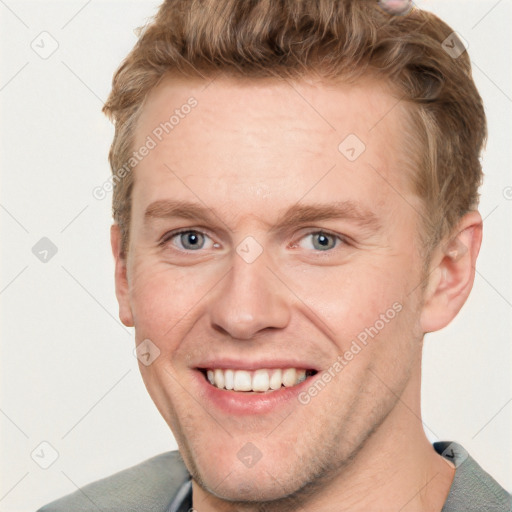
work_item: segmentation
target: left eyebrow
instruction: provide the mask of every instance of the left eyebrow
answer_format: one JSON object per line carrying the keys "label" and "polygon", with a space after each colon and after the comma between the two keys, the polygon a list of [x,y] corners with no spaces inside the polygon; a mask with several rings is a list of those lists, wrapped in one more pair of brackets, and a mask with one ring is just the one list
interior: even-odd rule
{"label": "left eyebrow", "polygon": [[287,209],[278,219],[271,229],[271,232],[283,231],[294,227],[301,224],[326,220],[348,220],[371,232],[375,232],[381,229],[381,223],[377,215],[372,211],[362,207],[352,201],[337,201],[328,203],[313,203],[301,205],[297,204]]}

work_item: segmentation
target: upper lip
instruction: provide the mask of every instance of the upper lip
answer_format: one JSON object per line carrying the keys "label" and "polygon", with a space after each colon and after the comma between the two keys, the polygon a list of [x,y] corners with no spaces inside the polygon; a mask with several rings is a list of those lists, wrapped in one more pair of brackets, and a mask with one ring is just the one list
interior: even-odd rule
{"label": "upper lip", "polygon": [[215,359],[204,361],[194,366],[200,370],[209,369],[227,369],[251,371],[261,369],[283,369],[290,368],[319,371],[318,367],[310,362],[300,361],[301,360],[279,359],[274,358],[255,361],[229,359]]}

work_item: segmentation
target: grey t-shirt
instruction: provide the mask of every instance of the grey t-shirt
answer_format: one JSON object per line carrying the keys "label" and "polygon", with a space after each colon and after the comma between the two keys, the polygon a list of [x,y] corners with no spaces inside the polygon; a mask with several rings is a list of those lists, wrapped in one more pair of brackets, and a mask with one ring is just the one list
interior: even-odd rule
{"label": "grey t-shirt", "polygon": [[[192,488],[189,474],[178,451],[174,451],[161,454],[111,476],[87,485],[75,492],[42,507],[38,512],[116,512],[188,512],[192,507]],[[445,458],[453,462],[456,468],[454,479],[442,512],[512,512],[512,496],[476,463],[462,446],[454,442],[438,442],[433,444],[434,449]]]}
{"label": "grey t-shirt", "polygon": [[462,446],[454,442],[438,442],[433,444],[435,450],[445,458],[452,461],[457,469],[447,498],[441,512],[512,512],[512,496],[504,489],[487,473],[477,463]]}

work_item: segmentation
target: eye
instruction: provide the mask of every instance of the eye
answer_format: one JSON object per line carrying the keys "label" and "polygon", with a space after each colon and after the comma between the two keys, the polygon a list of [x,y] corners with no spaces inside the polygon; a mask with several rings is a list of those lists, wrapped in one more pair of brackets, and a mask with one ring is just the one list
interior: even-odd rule
{"label": "eye", "polygon": [[195,230],[184,230],[167,234],[160,243],[160,245],[165,245],[175,239],[178,241],[177,247],[181,250],[188,251],[194,251],[204,248],[206,239],[211,239],[205,233]]}
{"label": "eye", "polygon": [[[159,245],[164,246],[170,243],[179,250],[196,252],[209,247],[205,247],[207,240],[213,242],[207,234],[201,231],[188,229],[169,233],[165,235]],[[346,240],[342,237],[338,235],[324,231],[313,231],[300,238],[298,242],[294,243],[293,247],[299,245],[304,248],[322,252],[327,252],[337,247],[341,244],[347,244]],[[212,243],[209,248],[219,247],[218,243]],[[313,243],[304,243],[309,238]]]}
{"label": "eye", "polygon": [[[337,241],[345,243],[345,240],[339,236],[328,232],[322,231],[314,231],[316,232],[311,232],[302,237],[300,241],[306,240],[311,237],[313,249],[323,252],[326,252],[338,246]],[[305,248],[311,248],[310,246]],[[300,245],[304,247],[301,243]]]}

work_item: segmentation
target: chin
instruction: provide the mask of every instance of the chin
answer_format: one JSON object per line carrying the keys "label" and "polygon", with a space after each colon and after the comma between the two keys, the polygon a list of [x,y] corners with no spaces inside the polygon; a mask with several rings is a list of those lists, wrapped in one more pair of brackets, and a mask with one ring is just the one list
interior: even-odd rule
{"label": "chin", "polygon": [[[236,502],[262,502],[275,501],[284,498],[295,490],[284,488],[282,484],[286,485],[288,482],[282,482],[279,474],[276,478],[264,471],[259,471],[255,473],[250,470],[232,472],[220,485],[214,486],[219,476],[211,475],[214,479],[214,485],[206,487],[206,490],[213,495],[225,501]],[[202,484],[209,483],[203,478]],[[286,475],[286,480],[290,479],[290,475]]]}
{"label": "chin", "polygon": [[235,473],[231,475],[221,484],[214,488],[204,485],[204,482],[198,482],[207,492],[223,501],[241,504],[258,503],[274,503],[276,506],[280,501],[283,506],[278,508],[285,510],[284,503],[295,501],[294,498],[301,490],[303,486],[294,480],[294,476],[288,473],[272,475],[268,473],[248,474]]}
{"label": "chin", "polygon": [[[275,455],[262,454],[260,459],[252,465],[246,465],[243,461],[243,451],[240,458],[237,450],[224,446],[224,454],[216,454],[206,449],[198,456],[182,452],[183,457],[190,472],[197,484],[210,494],[229,502],[260,502],[280,500],[298,491],[302,486],[305,475],[296,474],[289,470],[297,464],[291,460],[277,460]],[[235,440],[232,444],[237,444]]]}

